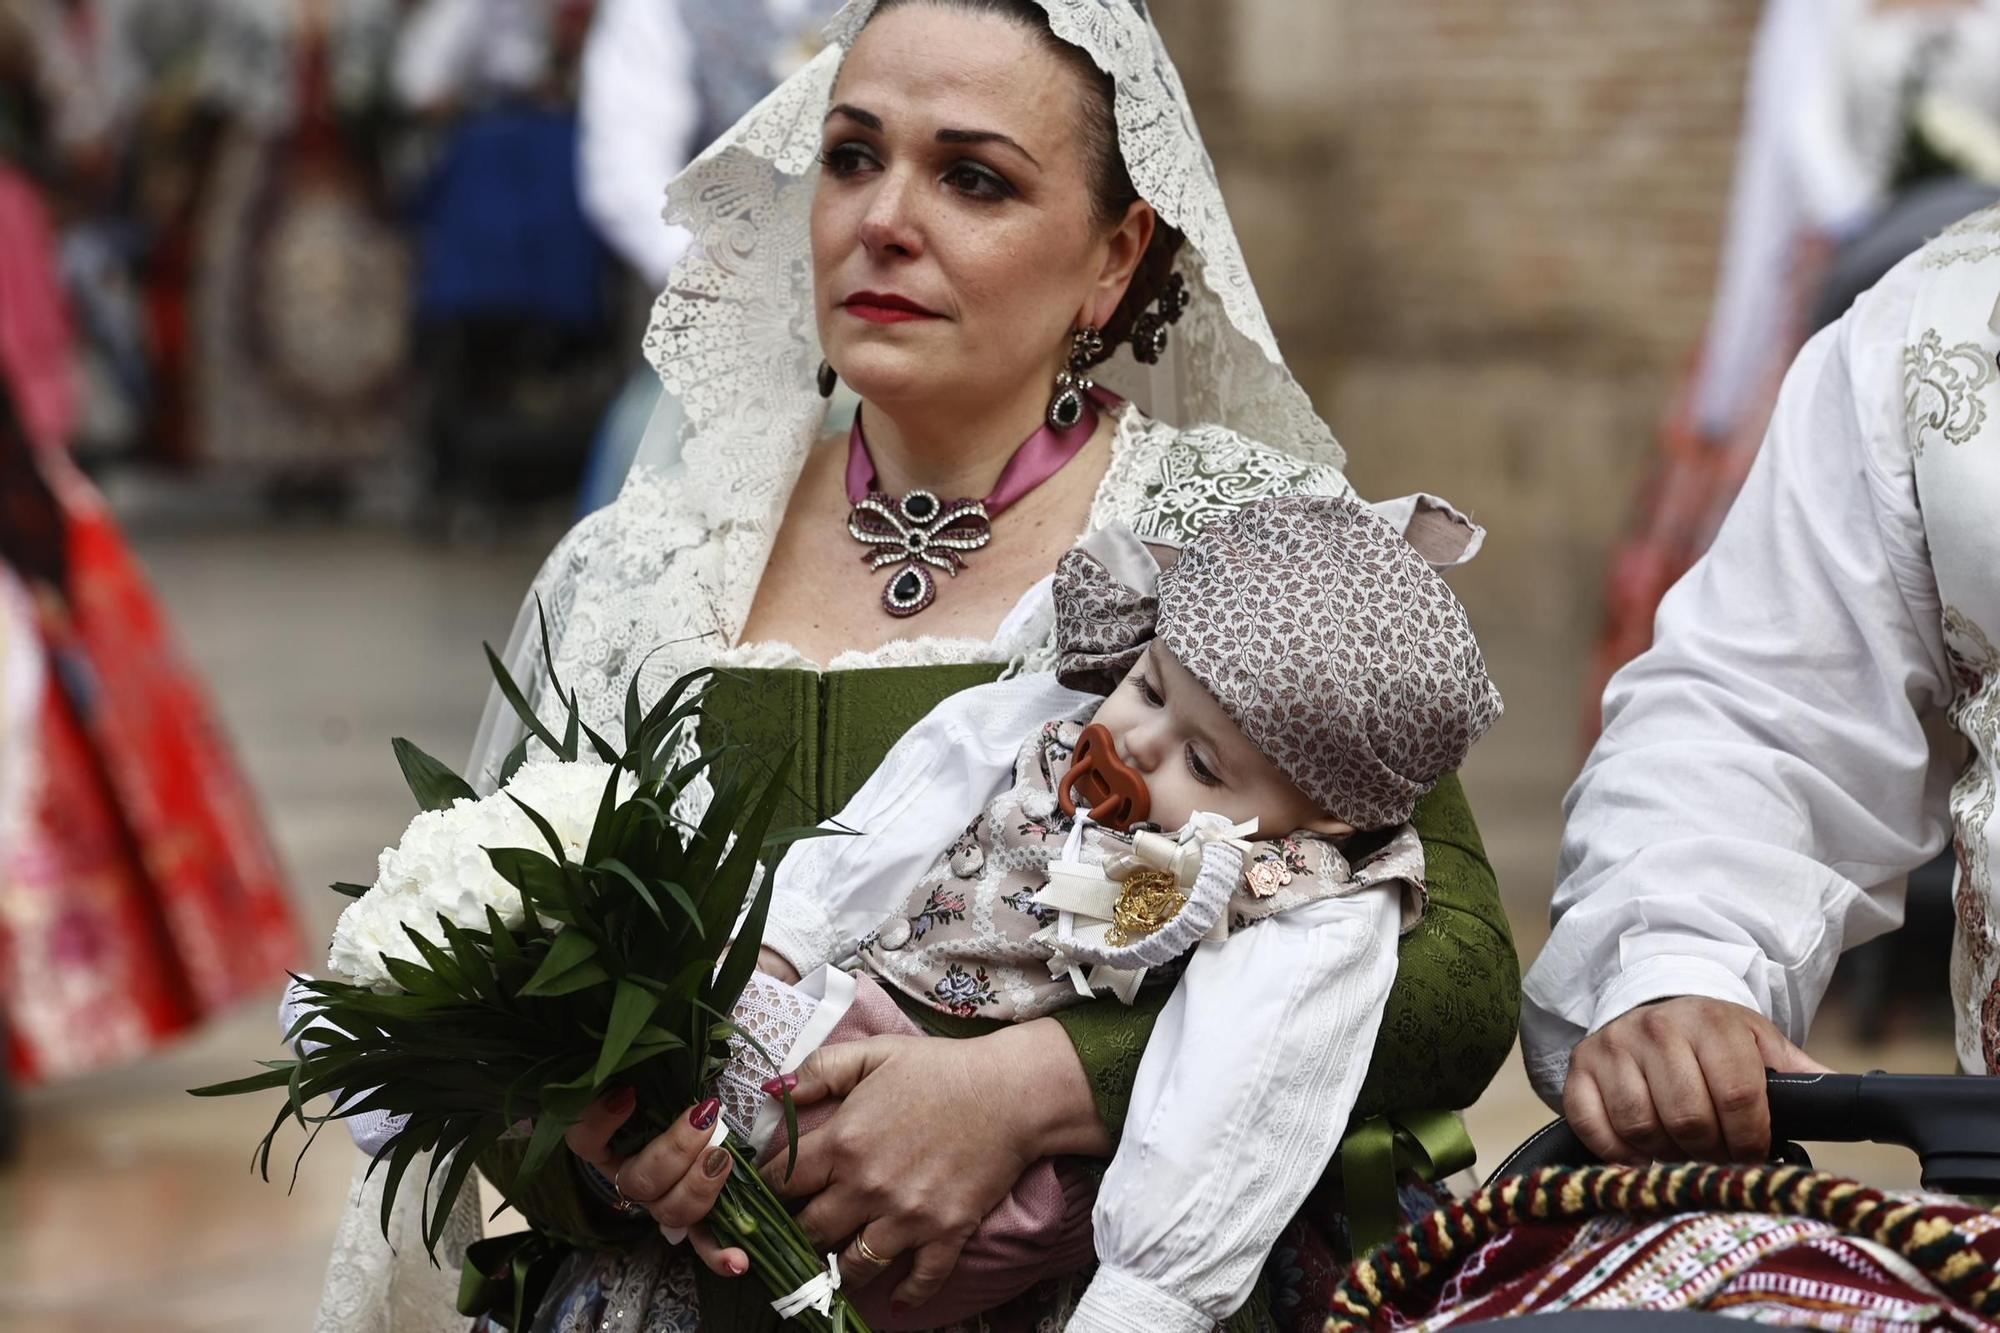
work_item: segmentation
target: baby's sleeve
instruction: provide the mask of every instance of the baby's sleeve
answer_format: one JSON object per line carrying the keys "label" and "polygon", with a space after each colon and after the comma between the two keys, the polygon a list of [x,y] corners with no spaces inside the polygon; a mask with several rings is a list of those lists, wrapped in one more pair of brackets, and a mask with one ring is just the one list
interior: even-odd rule
{"label": "baby's sleeve", "polygon": [[1203,1333],[1243,1305],[1277,1236],[1330,1162],[1356,1102],[1396,973],[1401,906],[1395,886],[1385,884],[1312,901],[1197,949],[1154,1029],[1139,1068],[1124,1134],[1102,1184],[1093,1220],[1100,1267],[1068,1327],[1076,1333]]}

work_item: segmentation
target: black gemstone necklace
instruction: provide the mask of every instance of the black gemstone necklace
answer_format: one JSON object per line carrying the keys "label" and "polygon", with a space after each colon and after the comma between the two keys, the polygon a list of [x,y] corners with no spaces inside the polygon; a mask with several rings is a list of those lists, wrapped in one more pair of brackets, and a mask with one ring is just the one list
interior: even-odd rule
{"label": "black gemstone necklace", "polygon": [[861,557],[872,571],[894,569],[881,597],[886,612],[900,618],[916,615],[936,601],[935,569],[953,577],[967,566],[965,555],[990,544],[993,518],[1059,471],[1094,435],[1098,420],[1097,406],[1112,406],[1118,400],[1101,390],[1094,390],[1071,425],[1061,430],[1045,423],[1013,453],[992,492],[984,500],[960,499],[946,502],[928,489],[915,489],[896,499],[876,487],[877,473],[865,441],[858,414],[851,432],[845,487],[852,506],[848,521],[849,535],[868,548]]}

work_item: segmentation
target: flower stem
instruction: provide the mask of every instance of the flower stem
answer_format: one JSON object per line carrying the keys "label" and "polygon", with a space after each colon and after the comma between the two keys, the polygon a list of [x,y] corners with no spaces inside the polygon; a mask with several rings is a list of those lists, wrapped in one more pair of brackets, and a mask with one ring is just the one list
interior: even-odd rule
{"label": "flower stem", "polygon": [[[732,1133],[727,1144],[735,1163],[708,1222],[721,1243],[746,1250],[755,1270],[775,1297],[785,1297],[824,1271],[824,1261],[763,1178],[748,1145]],[[834,1293],[835,1315],[830,1317],[809,1309],[794,1317],[795,1323],[816,1333],[831,1333],[837,1324],[854,1333],[871,1333],[844,1290]]]}

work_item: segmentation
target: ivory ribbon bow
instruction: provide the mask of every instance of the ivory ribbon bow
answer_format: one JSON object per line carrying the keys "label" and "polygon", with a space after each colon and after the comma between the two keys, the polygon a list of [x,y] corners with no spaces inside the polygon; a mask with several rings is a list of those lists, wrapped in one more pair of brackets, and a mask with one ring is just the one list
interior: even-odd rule
{"label": "ivory ribbon bow", "polygon": [[792,1292],[772,1303],[772,1308],[781,1318],[790,1319],[808,1309],[812,1309],[822,1316],[830,1318],[835,1297],[842,1284],[837,1255],[829,1252],[826,1257],[827,1268]]}

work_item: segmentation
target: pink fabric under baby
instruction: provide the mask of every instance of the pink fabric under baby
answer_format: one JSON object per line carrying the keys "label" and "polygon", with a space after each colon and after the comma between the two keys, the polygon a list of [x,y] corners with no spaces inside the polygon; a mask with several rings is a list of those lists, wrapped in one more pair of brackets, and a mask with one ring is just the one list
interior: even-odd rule
{"label": "pink fabric under baby", "polygon": [[[1048,1278],[1077,1271],[1094,1262],[1091,1216],[1097,1183],[1070,1160],[1046,1158],[1034,1163],[976,1230],[961,1253],[957,1267],[938,1295],[921,1306],[894,1313],[890,1308],[890,1296],[911,1271],[913,1255],[902,1255],[865,1287],[850,1292],[871,1327],[889,1333],[899,1330],[932,1329],[992,1310]],[[826,1046],[877,1035],[925,1035],[875,980],[859,973],[855,1001],[828,1036]],[[799,1130],[802,1135],[830,1119],[840,1103],[827,1102],[799,1109]],[[773,1148],[782,1152],[782,1135]]]}

